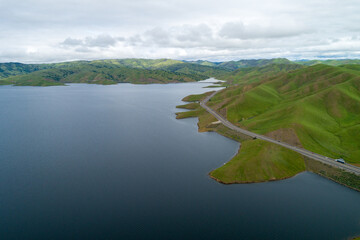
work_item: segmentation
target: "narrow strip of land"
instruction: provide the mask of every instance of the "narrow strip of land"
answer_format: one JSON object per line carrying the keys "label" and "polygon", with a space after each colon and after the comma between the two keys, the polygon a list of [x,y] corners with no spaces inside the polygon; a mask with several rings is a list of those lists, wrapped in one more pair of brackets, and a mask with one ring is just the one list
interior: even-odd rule
{"label": "narrow strip of land", "polygon": [[339,163],[335,161],[336,160],[307,150],[299,147],[293,146],[287,143],[275,140],[266,136],[254,133],[244,129],[238,127],[233,124],[219,114],[208,106],[206,104],[211,98],[221,90],[220,90],[213,93],[200,102],[200,106],[202,107],[216,118],[224,125],[229,128],[240,133],[247,135],[254,138],[263,140],[274,143],[279,145],[297,152],[305,156],[318,161],[344,170],[355,174],[360,176],[360,168],[352,165]]}

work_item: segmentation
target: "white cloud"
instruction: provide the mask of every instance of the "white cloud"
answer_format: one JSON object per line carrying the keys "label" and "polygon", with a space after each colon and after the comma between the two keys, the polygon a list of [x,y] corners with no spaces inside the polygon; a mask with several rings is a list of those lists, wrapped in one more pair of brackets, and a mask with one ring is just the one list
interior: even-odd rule
{"label": "white cloud", "polygon": [[220,35],[228,38],[243,39],[271,38],[282,38],[296,36],[309,32],[311,30],[306,28],[300,24],[293,24],[295,23],[290,24],[289,22],[285,23],[280,23],[263,25],[255,24],[245,24],[242,22],[228,22],[223,25],[220,31]]}
{"label": "white cloud", "polygon": [[360,37],[358,22],[360,22],[360,5],[357,0],[338,1],[334,0],[305,0],[301,1],[289,0],[234,0],[214,1],[200,0],[196,1],[156,0],[152,1],[142,0],[123,1],[109,0],[53,0],[50,5],[46,0],[31,0],[21,1],[1,0],[0,5],[0,61],[40,62],[61,61],[77,59],[121,58],[130,57],[192,59],[226,60],[246,58],[262,58],[277,57],[300,58],[329,57],[359,57]]}
{"label": "white cloud", "polygon": [[103,35],[98,35],[94,37],[90,36],[83,39],[78,39],[69,37],[64,40],[61,44],[61,45],[66,46],[72,46],[91,47],[96,47],[107,48],[111,46],[115,46],[118,41],[123,41],[123,38],[114,38],[110,35],[102,34]]}
{"label": "white cloud", "polygon": [[80,39],[77,39],[69,37],[65,39],[62,43],[63,45],[70,46],[79,46],[84,44],[84,41]]}

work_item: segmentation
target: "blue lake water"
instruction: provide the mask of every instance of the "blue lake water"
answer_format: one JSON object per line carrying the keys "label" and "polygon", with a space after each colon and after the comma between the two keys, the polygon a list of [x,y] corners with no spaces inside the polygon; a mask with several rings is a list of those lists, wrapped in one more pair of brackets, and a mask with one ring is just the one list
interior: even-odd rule
{"label": "blue lake water", "polygon": [[110,86],[75,84],[64,87],[22,87],[0,86],[0,239],[345,239],[360,233],[360,193],[354,191],[311,173],[303,173],[284,181],[257,184],[235,185],[221,185],[208,177],[208,172],[226,162],[237,152],[239,144],[215,133],[197,133],[197,119],[175,120],[176,105],[181,104],[181,99],[186,95],[208,91],[202,83],[185,83],[187,84],[147,85],[118,84]]}

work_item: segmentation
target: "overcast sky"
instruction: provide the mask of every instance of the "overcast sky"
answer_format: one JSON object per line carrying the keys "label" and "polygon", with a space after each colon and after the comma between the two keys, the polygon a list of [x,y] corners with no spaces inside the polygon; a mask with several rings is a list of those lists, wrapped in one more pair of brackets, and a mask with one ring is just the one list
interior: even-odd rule
{"label": "overcast sky", "polygon": [[216,61],[284,57],[291,59],[336,58],[360,58],[360,0],[216,0],[85,0],[0,0],[0,62],[53,62],[73,60],[84,60],[118,58],[168,58],[186,60],[194,60],[199,59]]}

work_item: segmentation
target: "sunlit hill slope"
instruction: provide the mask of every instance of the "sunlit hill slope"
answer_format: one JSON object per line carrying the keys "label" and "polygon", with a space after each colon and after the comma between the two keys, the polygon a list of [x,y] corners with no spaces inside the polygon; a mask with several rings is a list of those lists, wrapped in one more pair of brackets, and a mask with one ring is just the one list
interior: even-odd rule
{"label": "sunlit hill slope", "polygon": [[360,163],[360,70],[359,65],[330,66],[320,64],[269,77],[264,77],[255,82],[244,80],[239,82],[239,86],[230,87],[215,96],[210,104],[232,122],[242,127],[261,134],[267,134],[285,141],[299,142],[306,149],[331,157],[342,157],[352,163]]}

